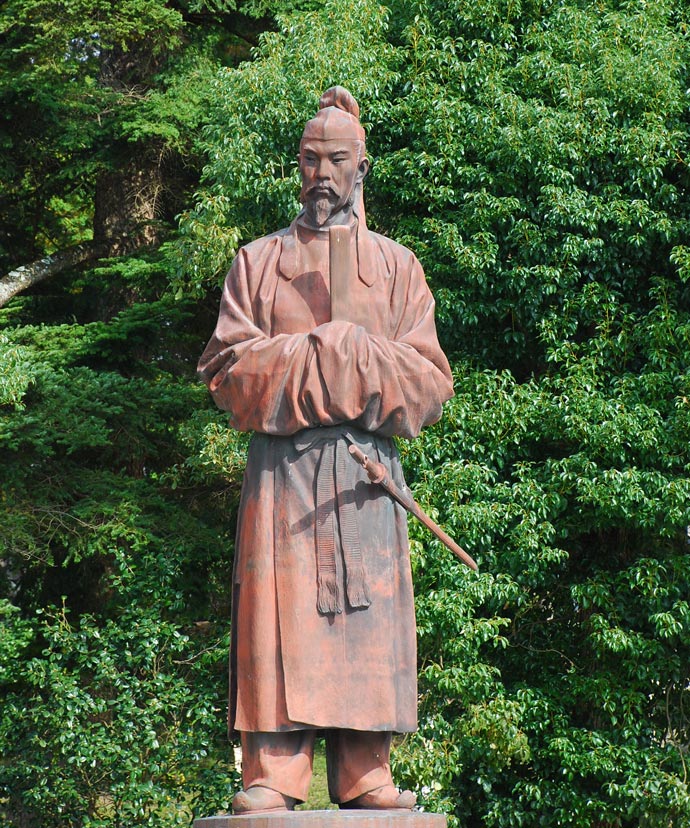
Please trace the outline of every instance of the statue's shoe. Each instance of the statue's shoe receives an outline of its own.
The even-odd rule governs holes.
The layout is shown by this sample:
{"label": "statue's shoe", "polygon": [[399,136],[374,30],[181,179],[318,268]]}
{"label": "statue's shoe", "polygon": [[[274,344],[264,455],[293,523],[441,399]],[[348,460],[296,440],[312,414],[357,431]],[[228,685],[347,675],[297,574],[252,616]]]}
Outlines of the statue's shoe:
{"label": "statue's shoe", "polygon": [[416,803],[416,796],[411,791],[407,790],[400,792],[392,785],[386,785],[365,793],[347,802],[339,804],[341,809],[365,809],[386,810],[391,809],[412,810]]}
{"label": "statue's shoe", "polygon": [[241,790],[234,797],[232,803],[232,810],[235,815],[259,813],[282,812],[294,809],[296,800],[270,788],[259,786],[252,786],[245,791]]}

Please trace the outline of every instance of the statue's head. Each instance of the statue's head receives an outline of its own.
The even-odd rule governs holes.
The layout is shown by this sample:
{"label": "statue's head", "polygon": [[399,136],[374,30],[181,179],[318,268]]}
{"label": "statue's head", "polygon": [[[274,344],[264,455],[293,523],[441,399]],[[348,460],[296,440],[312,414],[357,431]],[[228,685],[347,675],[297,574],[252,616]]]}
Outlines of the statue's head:
{"label": "statue's head", "polygon": [[302,183],[300,199],[305,208],[305,220],[313,226],[320,227],[349,222],[351,212],[357,213],[361,203],[361,184],[369,169],[369,163],[366,158],[365,133],[359,121],[359,106],[349,91],[338,85],[326,91],[320,99],[318,114],[306,124],[300,144],[300,151],[298,157]]}

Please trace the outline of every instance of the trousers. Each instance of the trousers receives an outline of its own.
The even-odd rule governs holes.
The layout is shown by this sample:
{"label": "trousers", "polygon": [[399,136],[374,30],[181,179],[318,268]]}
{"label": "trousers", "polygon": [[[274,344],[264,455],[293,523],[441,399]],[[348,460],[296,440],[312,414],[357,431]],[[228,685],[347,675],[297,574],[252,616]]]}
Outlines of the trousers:
{"label": "trousers", "polygon": [[[245,790],[253,786],[262,786],[275,790],[300,802],[306,801],[312,774],[314,746],[317,731],[307,729],[284,732],[241,732],[243,786]],[[393,784],[390,767],[391,732],[369,732],[339,729],[325,731],[329,796],[334,803],[343,803],[382,786]]]}

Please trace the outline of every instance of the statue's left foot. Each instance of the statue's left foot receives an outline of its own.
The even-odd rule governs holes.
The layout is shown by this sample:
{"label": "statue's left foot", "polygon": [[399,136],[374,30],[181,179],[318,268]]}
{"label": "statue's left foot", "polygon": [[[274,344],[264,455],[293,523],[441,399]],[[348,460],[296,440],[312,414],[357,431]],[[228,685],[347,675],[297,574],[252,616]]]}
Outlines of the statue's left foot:
{"label": "statue's left foot", "polygon": [[409,810],[413,809],[416,803],[416,797],[411,791],[407,790],[400,792],[392,785],[385,785],[363,794],[349,801],[340,804],[340,809],[370,809],[381,810],[396,809]]}

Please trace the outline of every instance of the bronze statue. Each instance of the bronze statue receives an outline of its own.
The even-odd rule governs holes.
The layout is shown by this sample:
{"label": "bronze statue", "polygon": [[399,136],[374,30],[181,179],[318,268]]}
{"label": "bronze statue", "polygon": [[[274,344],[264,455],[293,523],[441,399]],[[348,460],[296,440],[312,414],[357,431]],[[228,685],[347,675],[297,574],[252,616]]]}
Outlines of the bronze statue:
{"label": "bronze statue", "polygon": [[350,456],[351,445],[383,465],[399,489],[406,489],[393,435],[411,438],[440,417],[442,403],[452,396],[451,372],[437,341],[433,300],[417,258],[405,247],[366,229],[361,186],[369,168],[357,102],[347,90],[336,86],[323,94],[317,115],[305,125],[299,152],[303,209],[289,227],[241,248],[226,280],[216,329],[198,366],[218,406],[230,413],[233,428],[253,431],[241,499],[234,574],[229,726],[242,737],[244,789],[232,800],[235,814],[288,810],[308,796],[315,732],[326,731],[330,797],[343,808],[412,809],[416,797],[393,786],[389,764],[391,733],[414,731],[417,717],[415,620],[405,510]]}

